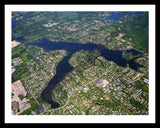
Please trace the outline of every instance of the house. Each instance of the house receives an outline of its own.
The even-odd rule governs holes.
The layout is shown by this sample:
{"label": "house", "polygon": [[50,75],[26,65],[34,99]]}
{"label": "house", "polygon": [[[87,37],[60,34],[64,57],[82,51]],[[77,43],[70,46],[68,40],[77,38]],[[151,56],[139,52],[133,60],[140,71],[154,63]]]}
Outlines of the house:
{"label": "house", "polygon": [[36,115],[36,112],[32,111],[31,113],[32,115]]}
{"label": "house", "polygon": [[149,80],[148,79],[144,79],[144,82],[148,84],[149,84]]}
{"label": "house", "polygon": [[15,101],[12,102],[13,110],[16,110],[18,107],[18,103]]}
{"label": "house", "polygon": [[120,85],[121,83],[122,82],[118,79],[113,82],[115,85]]}

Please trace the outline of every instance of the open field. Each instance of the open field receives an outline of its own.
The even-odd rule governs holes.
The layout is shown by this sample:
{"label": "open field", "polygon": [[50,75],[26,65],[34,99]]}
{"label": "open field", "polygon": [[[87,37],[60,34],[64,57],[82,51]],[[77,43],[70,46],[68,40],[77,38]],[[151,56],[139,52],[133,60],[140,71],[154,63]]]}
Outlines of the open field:
{"label": "open field", "polygon": [[21,43],[14,40],[11,42],[11,48],[13,48],[19,45],[20,43],[21,45]]}

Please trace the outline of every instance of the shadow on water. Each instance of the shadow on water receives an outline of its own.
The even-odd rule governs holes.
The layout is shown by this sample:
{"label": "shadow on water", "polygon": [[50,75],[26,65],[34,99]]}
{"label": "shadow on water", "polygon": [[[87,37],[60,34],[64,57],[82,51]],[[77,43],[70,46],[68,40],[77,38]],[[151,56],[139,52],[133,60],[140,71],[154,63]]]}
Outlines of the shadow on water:
{"label": "shadow on water", "polygon": [[[122,51],[116,51],[110,50],[102,46],[95,44],[90,43],[88,44],[71,43],[65,42],[52,42],[45,38],[42,38],[33,43],[26,43],[29,45],[36,45],[48,51],[53,50],[67,50],[68,54],[59,62],[56,68],[56,73],[54,77],[50,80],[47,86],[43,91],[41,94],[41,97],[44,101],[49,103],[50,105],[51,103],[51,108],[56,108],[60,106],[61,105],[57,103],[52,100],[52,93],[54,88],[60,81],[64,79],[65,75],[74,69],[68,62],[69,59],[71,58],[72,54],[83,49],[83,50],[87,50],[91,51],[96,48],[97,49],[100,51],[101,55],[102,56],[106,59],[110,61],[113,61],[120,66],[125,67],[127,64],[128,63],[131,69],[137,70],[141,65],[140,65],[134,61],[134,59],[128,61],[123,58],[122,57]],[[132,49],[133,50],[127,50],[127,52],[131,52],[135,54],[141,54],[140,52]]]}

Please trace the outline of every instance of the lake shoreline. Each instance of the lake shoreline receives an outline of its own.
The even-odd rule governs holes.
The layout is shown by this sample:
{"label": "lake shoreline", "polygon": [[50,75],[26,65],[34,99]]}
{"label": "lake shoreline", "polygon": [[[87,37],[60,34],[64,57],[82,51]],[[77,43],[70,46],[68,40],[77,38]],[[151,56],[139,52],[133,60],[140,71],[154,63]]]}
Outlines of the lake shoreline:
{"label": "lake shoreline", "polygon": [[[47,87],[43,90],[41,94],[41,99],[42,97],[43,101],[48,102],[50,105],[51,103],[51,108],[56,108],[60,106],[60,104],[56,103],[52,100],[52,92],[55,86],[63,79],[64,79],[65,75],[74,69],[68,62],[70,58],[71,58],[73,54],[83,49],[83,50],[87,50],[92,51],[93,49],[97,49],[101,52],[101,56],[110,61],[113,61],[120,66],[125,67],[128,63],[131,69],[137,70],[140,65],[134,61],[134,59],[128,61],[122,58],[122,51],[116,51],[110,50],[106,48],[100,49],[97,44],[91,44],[93,43],[85,44],[74,43],[64,42],[59,43],[57,42],[52,42],[45,38],[42,38],[33,43],[27,43],[27,45],[35,45],[40,47],[47,51],[54,50],[67,50],[67,51],[69,54],[62,59],[58,64],[56,68],[56,73],[53,77],[48,83]],[[125,50],[128,52],[132,52],[135,54],[140,54],[140,52],[133,49],[129,50]]]}

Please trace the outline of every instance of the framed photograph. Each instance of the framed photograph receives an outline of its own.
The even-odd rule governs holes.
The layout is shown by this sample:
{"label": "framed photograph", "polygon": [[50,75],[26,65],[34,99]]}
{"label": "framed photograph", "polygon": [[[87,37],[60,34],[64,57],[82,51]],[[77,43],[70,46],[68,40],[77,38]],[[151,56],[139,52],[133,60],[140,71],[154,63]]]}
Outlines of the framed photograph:
{"label": "framed photograph", "polygon": [[155,5],[5,5],[5,122],[12,123],[155,123]]}

